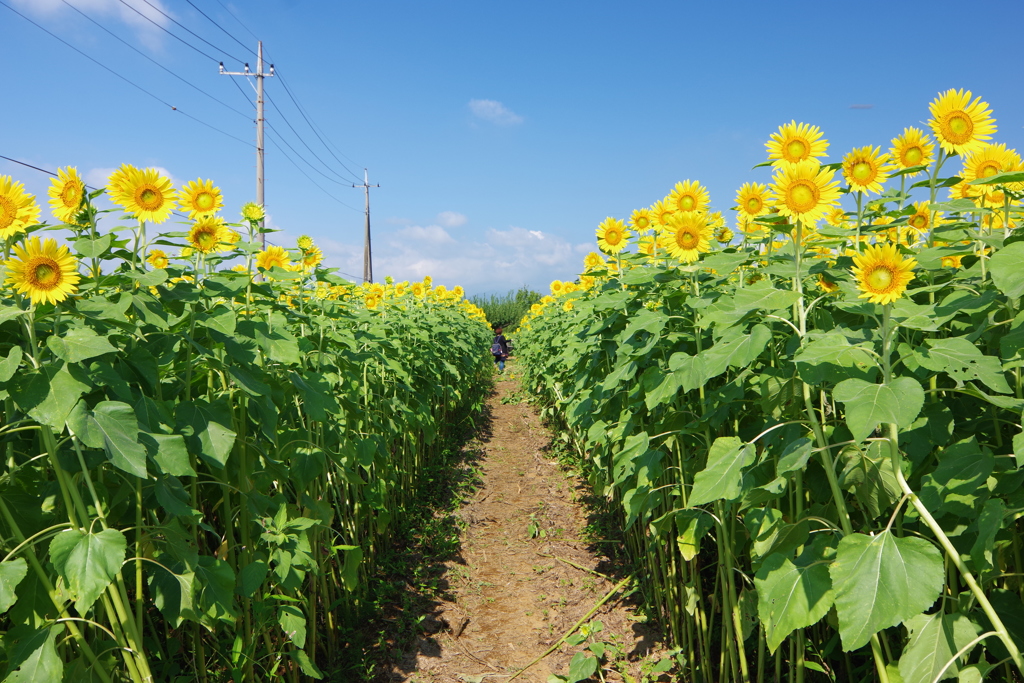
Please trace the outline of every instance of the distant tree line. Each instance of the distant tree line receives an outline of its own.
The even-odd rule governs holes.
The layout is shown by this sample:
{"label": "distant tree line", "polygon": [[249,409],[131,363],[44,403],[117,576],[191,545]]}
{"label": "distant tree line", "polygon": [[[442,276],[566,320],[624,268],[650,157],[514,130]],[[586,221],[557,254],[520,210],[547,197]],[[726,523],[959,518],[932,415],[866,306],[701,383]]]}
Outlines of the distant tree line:
{"label": "distant tree line", "polygon": [[543,295],[524,286],[517,290],[511,290],[505,294],[493,294],[489,296],[478,296],[470,297],[470,301],[480,307],[485,313],[489,322],[494,326],[502,326],[507,333],[515,332],[518,328],[520,322],[532,305],[538,302]]}

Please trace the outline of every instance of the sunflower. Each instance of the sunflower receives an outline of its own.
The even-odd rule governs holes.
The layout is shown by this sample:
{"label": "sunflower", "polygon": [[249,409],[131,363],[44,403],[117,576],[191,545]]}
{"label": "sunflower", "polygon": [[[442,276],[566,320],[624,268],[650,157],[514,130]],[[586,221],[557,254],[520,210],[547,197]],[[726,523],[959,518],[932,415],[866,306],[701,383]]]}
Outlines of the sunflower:
{"label": "sunflower", "polygon": [[262,205],[252,202],[248,202],[242,206],[241,213],[243,219],[252,222],[258,222],[264,220],[265,216],[265,211]]}
{"label": "sunflower", "polygon": [[663,229],[667,227],[669,217],[676,213],[676,209],[667,199],[657,201],[650,209],[651,217],[656,229]]}
{"label": "sunflower", "polygon": [[452,291],[453,295],[457,298],[460,299],[464,298],[465,294],[464,288],[460,284],[459,286],[454,287]]}
{"label": "sunflower", "polygon": [[421,282],[414,282],[411,286],[411,290],[414,296],[418,298],[422,298],[424,296],[425,290],[424,284]]}
{"label": "sunflower", "polygon": [[858,298],[867,298],[871,303],[888,304],[901,297],[910,281],[915,277],[911,271],[917,264],[915,259],[904,257],[893,243],[881,245],[871,245],[866,247],[862,253],[853,256],[854,265],[852,272],[856,279],[858,288],[862,293]]}
{"label": "sunflower", "polygon": [[833,180],[834,171],[821,167],[816,161],[804,161],[778,169],[773,177],[772,197],[776,204],[779,213],[792,219],[811,224],[815,222],[838,204],[839,192],[839,182]]}
{"label": "sunflower", "polygon": [[764,226],[755,222],[741,213],[737,219],[737,230],[748,237],[757,238],[762,237],[765,231]]}
{"label": "sunflower", "polygon": [[664,237],[648,235],[641,238],[638,243],[638,251],[643,254],[649,257],[653,257],[656,251],[660,251],[664,255]]}
{"label": "sunflower", "polygon": [[58,176],[50,180],[52,184],[48,191],[50,198],[49,202],[53,209],[54,216],[63,223],[73,223],[77,215],[80,211],[85,194],[85,187],[75,167],[58,168]]}
{"label": "sunflower", "polygon": [[7,270],[6,283],[14,286],[17,292],[28,295],[33,304],[61,302],[76,291],[80,276],[77,270],[77,262],[64,244],[58,247],[55,239],[47,238],[41,245],[39,237],[31,237],[22,245],[13,245],[15,257],[7,260],[4,264]]}
{"label": "sunflower", "polygon": [[647,231],[653,228],[651,213],[650,209],[644,208],[634,210],[630,218],[630,224],[638,233]]}
{"label": "sunflower", "polygon": [[550,283],[550,290],[552,295],[556,297],[561,296],[564,292],[564,283],[559,280],[555,280]]}
{"label": "sunflower", "polygon": [[268,270],[275,266],[286,269],[291,265],[291,262],[288,253],[283,247],[272,245],[265,250],[258,253],[256,260],[257,267]]}
{"label": "sunflower", "polygon": [[969,154],[979,150],[983,142],[989,139],[996,131],[995,121],[987,104],[978,97],[971,101],[972,91],[955,90],[950,89],[936,98],[928,107],[932,117],[928,122],[941,147],[948,153]]}
{"label": "sunflower", "polygon": [[211,180],[197,179],[184,185],[179,195],[179,208],[183,211],[187,212],[190,218],[195,218],[202,216],[213,215],[223,208],[223,203],[220,189],[214,186]]}
{"label": "sunflower", "polygon": [[992,186],[978,185],[969,185],[972,181],[987,178],[1000,173],[1018,169],[1021,163],[1021,157],[1015,150],[1006,148],[1004,143],[998,144],[982,144],[978,150],[964,159],[963,164],[963,170],[959,175],[967,185],[966,191],[977,196],[986,195],[986,200],[992,204],[1003,204],[1003,194]]}
{"label": "sunflower", "polygon": [[626,245],[628,239],[631,235],[630,231],[625,227],[623,221],[609,217],[600,224],[596,232],[598,244],[599,248],[603,251],[616,254],[622,251]]}
{"label": "sunflower", "polygon": [[373,294],[369,294],[364,297],[364,302],[366,309],[373,310],[377,308],[381,302],[381,299],[377,296]]}
{"label": "sunflower", "polygon": [[839,227],[845,224],[846,220],[846,212],[839,206],[835,206],[825,214],[825,222],[834,227]]}
{"label": "sunflower", "polygon": [[726,226],[722,225],[714,231],[714,237],[719,243],[725,245],[730,243],[734,237],[734,233]]}
{"label": "sunflower", "polygon": [[568,300],[566,301],[565,301],[562,307],[563,311],[568,312],[570,312],[573,308],[573,304],[572,300]]}
{"label": "sunflower", "polygon": [[869,146],[855,148],[844,157],[842,163],[842,170],[851,191],[881,193],[883,184],[888,178],[888,174],[894,169],[888,162],[888,155],[880,152],[880,148]]}
{"label": "sunflower", "polygon": [[[169,262],[167,255],[163,250],[154,249],[149,252],[149,256],[147,257],[147,261],[154,269],[163,269],[167,267]],[[242,269],[243,273],[245,269],[243,265]]]}
{"label": "sunflower", "polygon": [[666,203],[672,206],[674,210],[679,212],[700,211],[706,210],[709,204],[709,192],[697,181],[687,180],[676,184],[666,199]]}
{"label": "sunflower", "polygon": [[218,251],[225,252],[231,251],[240,240],[241,236],[239,232],[224,225],[222,231],[221,238],[221,242],[218,247]]}
{"label": "sunflower", "polygon": [[686,212],[672,217],[666,233],[667,242],[666,247],[669,253],[683,263],[689,263],[698,260],[701,253],[709,252],[712,233],[705,214],[697,212]]}
{"label": "sunflower", "polygon": [[128,182],[131,175],[139,170],[134,165],[124,163],[109,176],[106,189],[110,198],[116,202],[115,197],[121,193],[121,186]]}
{"label": "sunflower", "polygon": [[300,235],[297,240],[297,246],[300,250],[306,251],[310,249],[314,246],[314,242],[312,238],[306,235]]}
{"label": "sunflower", "polygon": [[187,239],[193,250],[206,254],[218,250],[224,242],[224,233],[225,229],[223,219],[212,216],[203,216],[196,221],[190,230]]}
{"label": "sunflower", "polygon": [[167,220],[173,208],[177,195],[169,180],[153,168],[139,170],[133,168],[115,182],[114,178],[119,172],[111,176],[112,200],[141,221],[161,223]]}
{"label": "sunflower", "polygon": [[941,257],[941,267],[957,268],[961,268],[963,255],[950,255]]}
{"label": "sunflower", "polygon": [[15,181],[9,176],[3,175],[0,179],[0,238],[7,238],[25,231],[27,227],[38,224],[41,211],[36,203],[33,195],[25,192],[22,183]]}
{"label": "sunflower", "polygon": [[767,188],[764,184],[758,183],[744,183],[737,192],[736,197],[737,209],[740,216],[748,219],[752,219],[765,214],[769,213],[769,197]]}
{"label": "sunflower", "polygon": [[305,268],[312,269],[319,265],[323,259],[323,254],[320,248],[313,245],[308,250],[304,250],[301,260],[302,264]]}
{"label": "sunflower", "polygon": [[[916,202],[912,205],[915,212],[906,218],[908,225],[920,234],[924,234],[931,229],[932,213],[929,209],[927,202]],[[936,224],[940,222],[941,214],[936,212],[935,217]]]}
{"label": "sunflower", "polygon": [[772,165],[778,167],[826,156],[826,152],[829,144],[827,140],[822,139],[822,133],[818,127],[803,123],[797,124],[794,119],[791,123],[780,126],[778,133],[773,133],[766,145]]}
{"label": "sunflower", "polygon": [[596,283],[596,278],[584,274],[579,276],[580,284],[580,288],[584,290],[588,290],[592,288]]}
{"label": "sunflower", "polygon": [[423,281],[424,287],[428,288],[432,286],[432,277],[429,275],[425,276],[424,275]]}
{"label": "sunflower", "polygon": [[[914,127],[906,127],[903,134],[891,140],[890,156],[896,167],[902,169],[931,164],[933,157],[934,146],[929,136],[919,129]],[[910,177],[916,176],[921,171],[906,174]]]}
{"label": "sunflower", "polygon": [[818,287],[825,292],[830,294],[839,290],[839,285],[825,277],[824,273],[818,273],[817,283]]}

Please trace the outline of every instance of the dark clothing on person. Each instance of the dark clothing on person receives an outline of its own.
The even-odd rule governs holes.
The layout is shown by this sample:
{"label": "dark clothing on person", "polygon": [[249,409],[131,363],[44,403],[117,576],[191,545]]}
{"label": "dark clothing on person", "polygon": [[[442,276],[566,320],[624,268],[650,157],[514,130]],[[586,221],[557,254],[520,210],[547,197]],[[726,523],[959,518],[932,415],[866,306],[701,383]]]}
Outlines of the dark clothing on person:
{"label": "dark clothing on person", "polygon": [[501,349],[501,354],[493,354],[495,362],[498,365],[499,371],[503,371],[505,362],[509,354],[508,345],[508,341],[503,334],[496,334],[492,342],[492,348],[494,344],[498,344]]}

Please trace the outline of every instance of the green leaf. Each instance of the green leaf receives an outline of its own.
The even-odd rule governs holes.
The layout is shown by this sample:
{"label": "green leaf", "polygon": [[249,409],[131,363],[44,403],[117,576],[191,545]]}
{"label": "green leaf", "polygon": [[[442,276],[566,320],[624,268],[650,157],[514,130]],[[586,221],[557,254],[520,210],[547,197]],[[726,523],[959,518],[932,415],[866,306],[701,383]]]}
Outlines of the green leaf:
{"label": "green leaf", "polygon": [[238,592],[244,597],[253,597],[266,578],[268,571],[268,565],[263,560],[255,560],[242,569],[239,576],[239,581]]}
{"label": "green leaf", "polygon": [[899,661],[899,670],[905,683],[932,683],[939,680],[958,677],[959,671],[955,655],[980,633],[978,626],[962,613],[944,614],[940,612],[933,614],[921,614],[907,620],[905,625],[909,632],[909,641]]}
{"label": "green leaf", "polygon": [[696,475],[688,503],[692,507],[708,503],[719,499],[734,500],[742,495],[743,470],[754,462],[757,453],[753,444],[745,443],[736,437],[718,437],[713,444],[708,454],[707,467]]}
{"label": "green leaf", "polygon": [[0,615],[4,614],[17,600],[15,589],[27,573],[27,562],[21,558],[17,558],[0,563]]}
{"label": "green leaf", "polygon": [[846,536],[840,541],[835,560],[829,570],[833,585],[841,639],[844,651],[852,651],[867,644],[871,636],[882,629],[897,625],[927,609],[939,596],[945,579],[942,554],[929,541],[914,537],[898,538],[886,529],[873,536],[857,533]]}
{"label": "green leaf", "polygon": [[1011,298],[1018,298],[1024,295],[1024,268],[1019,267],[1024,260],[1024,242],[1014,242],[997,251],[991,258],[989,262],[989,271],[997,288],[1007,296]]}
{"label": "green leaf", "polygon": [[319,680],[323,679],[323,673],[309,657],[304,650],[299,649],[294,651],[293,655],[301,670],[306,676],[315,680]]}
{"label": "green leaf", "polygon": [[690,509],[675,510],[675,522],[678,536],[676,540],[680,553],[684,560],[689,561],[696,557],[700,549],[700,542],[703,537],[713,526],[713,520],[711,516],[702,510]]}
{"label": "green leaf", "polygon": [[701,354],[705,360],[707,369],[702,383],[726,371],[727,367],[744,368],[750,365],[761,353],[772,337],[771,331],[765,325],[757,324],[746,334],[740,334],[737,338],[727,342],[719,342]]}
{"label": "green leaf", "polygon": [[140,432],[139,437],[140,442],[162,471],[166,474],[178,477],[183,476],[197,476],[191,464],[184,438],[180,435],[174,435]]}
{"label": "green leaf", "polygon": [[16,375],[9,387],[10,394],[18,407],[39,423],[50,427],[59,433],[63,430],[68,416],[78,400],[90,387],[79,367],[60,364],[45,366],[43,370],[36,370]]}
{"label": "green leaf", "polygon": [[707,364],[702,354],[691,356],[683,352],[676,352],[670,357],[669,366],[676,376],[684,392],[690,392],[704,385],[707,374]]}
{"label": "green leaf", "polygon": [[293,384],[299,392],[303,400],[303,406],[309,417],[314,421],[323,422],[328,419],[328,414],[336,414],[340,411],[340,407],[333,395],[335,390],[326,380],[322,374],[309,371],[300,374],[294,372],[288,373]]}
{"label": "green leaf", "polygon": [[54,683],[62,680],[64,670],[63,663],[56,650],[56,639],[64,630],[64,626],[60,624],[36,631],[27,625],[19,626],[8,632],[9,639],[15,643],[9,655],[9,673],[3,683]]}
{"label": "green leaf", "polygon": [[791,307],[800,298],[800,294],[789,289],[781,290],[776,288],[766,280],[762,280],[751,286],[736,290],[732,298],[733,305],[738,312],[747,312],[760,309],[770,312]]}
{"label": "green leaf", "polygon": [[12,378],[20,366],[23,356],[21,347],[17,346],[13,346],[4,360],[0,362],[0,382],[7,382]]}
{"label": "green leaf", "polygon": [[232,429],[232,417],[230,408],[224,399],[208,402],[201,399],[194,399],[187,402],[183,401],[175,407],[175,416],[177,431],[184,435],[186,443],[190,451],[197,454],[210,464],[218,468],[224,467],[230,454],[237,434]]}
{"label": "green leaf", "polygon": [[994,184],[1007,184],[1024,182],[1024,171],[1008,171],[998,173],[985,177],[976,179],[967,183],[970,185],[978,185],[983,184],[987,185]]}
{"label": "green leaf", "polygon": [[363,556],[363,551],[359,546],[353,549],[344,551],[345,553],[342,571],[342,578],[346,589],[351,592],[355,590],[358,586],[359,580],[359,568],[362,562]]}
{"label": "green leaf", "polygon": [[793,357],[800,378],[809,384],[815,385],[827,382],[835,384],[849,378],[869,380],[877,373],[878,367],[873,355],[869,351],[867,346],[852,346],[844,335],[834,332],[805,342]]}
{"label": "green leaf", "polygon": [[861,441],[867,438],[880,423],[895,423],[900,427],[909,427],[918,415],[924,402],[924,391],[915,379],[907,377],[898,377],[889,384],[873,384],[853,378],[842,381],[834,388],[833,399],[845,403],[846,422],[854,438]]}
{"label": "green leaf", "polygon": [[92,411],[90,416],[97,432],[102,435],[104,449],[112,464],[123,471],[143,479],[147,477],[146,448],[138,442],[139,432],[136,416],[132,407],[124,403],[105,401],[98,404]]}
{"label": "green leaf", "polygon": [[[182,571],[179,567],[174,568],[182,573],[171,572],[167,568],[150,563],[146,563],[150,588],[155,606],[160,610],[166,620],[174,627],[179,626],[184,618],[196,619],[194,608],[195,582],[195,574],[190,571]],[[162,556],[160,560],[167,561],[167,556]]]}
{"label": "green leaf", "polygon": [[978,529],[978,536],[971,550],[971,559],[977,571],[984,571],[994,567],[994,559],[993,554],[996,535],[1001,529],[1006,511],[1006,506],[1001,498],[996,497],[987,499],[977,521]]}
{"label": "green leaf", "polygon": [[576,683],[587,680],[597,672],[598,664],[597,658],[592,656],[586,652],[577,652],[570,661],[567,683]]}
{"label": "green leaf", "polygon": [[813,443],[809,438],[801,437],[787,445],[779,459],[776,470],[777,474],[781,475],[793,471],[803,470],[813,453]]}
{"label": "green leaf", "polygon": [[970,518],[976,515],[976,506],[979,494],[987,495],[988,491],[986,482],[995,465],[994,457],[988,449],[982,449],[973,436],[954,444],[940,452],[938,466],[933,472],[923,477],[919,494],[922,502],[932,511],[952,513],[965,518]]}
{"label": "green leaf", "polygon": [[114,353],[118,350],[104,337],[87,327],[74,327],[63,338],[52,334],[47,340],[47,346],[57,357],[69,363],[81,361],[108,353]]}
{"label": "green leaf", "polygon": [[238,610],[235,601],[235,575],[231,567],[226,561],[208,556],[200,556],[198,564],[195,570],[196,582],[199,588],[198,601],[202,623],[212,628],[218,621],[233,625],[238,615]]}
{"label": "green leaf", "polygon": [[1003,373],[1001,361],[996,357],[984,355],[979,348],[965,337],[953,337],[940,339],[927,339],[924,347],[918,346],[914,351],[914,356],[920,365],[935,372],[946,372],[961,388],[966,381],[980,380],[994,391],[1005,394],[1012,393]]}
{"label": "green leaf", "polygon": [[115,579],[125,558],[127,540],[118,529],[106,529],[98,532],[84,532],[77,530],[66,530],[56,535],[51,542],[49,549],[51,561],[58,573],[62,575],[76,598],[75,609],[83,616],[108,585]]}
{"label": "green leaf", "polygon": [[828,565],[823,562],[812,562],[804,566],[798,566],[783,554],[774,553],[765,558],[754,579],[758,598],[758,614],[765,631],[766,641],[772,654],[792,631],[815,624],[827,614],[833,603],[834,596]]}
{"label": "green leaf", "polygon": [[79,238],[74,241],[74,249],[80,256],[88,258],[99,258],[103,256],[109,248],[113,237],[113,233],[108,233],[94,239],[86,238]]}
{"label": "green leaf", "polygon": [[307,629],[307,623],[302,611],[298,606],[290,604],[283,604],[278,607],[278,622],[284,632],[294,645],[299,648],[303,648],[305,644]]}

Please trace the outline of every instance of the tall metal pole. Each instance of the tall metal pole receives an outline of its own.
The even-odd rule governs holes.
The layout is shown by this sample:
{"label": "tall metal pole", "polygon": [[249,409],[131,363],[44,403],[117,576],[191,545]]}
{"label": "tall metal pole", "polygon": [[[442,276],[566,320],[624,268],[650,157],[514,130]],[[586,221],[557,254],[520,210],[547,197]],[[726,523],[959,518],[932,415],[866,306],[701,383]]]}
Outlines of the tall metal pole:
{"label": "tall metal pole", "polygon": [[[249,68],[249,64],[245,63],[243,72],[226,72],[223,63],[220,63],[219,73],[225,75],[250,77],[255,75],[256,81],[256,203],[265,208],[264,189],[264,113],[263,78],[274,76],[274,64],[270,65],[268,73],[264,73],[263,68],[264,64],[263,60],[262,41],[258,41],[257,60],[257,69],[254,74]],[[266,240],[265,235],[262,231],[264,221],[260,221],[261,230],[260,237],[262,248],[266,249]]]}
{"label": "tall metal pole", "polygon": [[365,230],[363,282],[373,282],[372,269],[371,235],[370,224],[370,210],[369,189],[372,187],[380,187],[380,185],[370,185],[368,181],[368,171],[364,167],[364,183],[361,185],[351,185],[354,187],[363,187],[365,191]]}
{"label": "tall metal pole", "polygon": [[[257,132],[256,145],[257,164],[256,171],[256,186],[257,202],[261,207],[265,206],[264,193],[264,124],[263,73],[263,60],[262,41],[258,41],[256,83],[257,98],[256,103],[257,114],[256,125]],[[266,237],[262,230],[264,226],[262,219],[259,224],[261,229],[260,238],[262,248],[266,250]]]}

